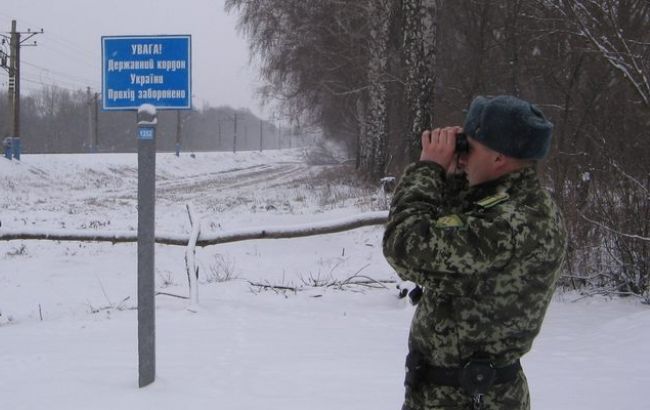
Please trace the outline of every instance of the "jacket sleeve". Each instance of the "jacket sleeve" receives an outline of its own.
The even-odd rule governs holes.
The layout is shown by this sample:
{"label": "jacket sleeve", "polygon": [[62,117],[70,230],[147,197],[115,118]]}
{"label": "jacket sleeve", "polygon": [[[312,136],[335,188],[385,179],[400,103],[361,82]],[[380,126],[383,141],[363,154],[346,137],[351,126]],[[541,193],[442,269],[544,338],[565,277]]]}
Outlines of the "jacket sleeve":
{"label": "jacket sleeve", "polygon": [[444,205],[446,201],[445,176],[444,170],[435,163],[417,162],[407,168],[395,191],[383,240],[384,255],[401,279],[415,282],[439,293],[457,295],[468,295],[474,292],[480,276],[505,266],[512,256],[514,250],[512,230],[506,216],[492,209],[487,212],[472,212],[448,215]]}

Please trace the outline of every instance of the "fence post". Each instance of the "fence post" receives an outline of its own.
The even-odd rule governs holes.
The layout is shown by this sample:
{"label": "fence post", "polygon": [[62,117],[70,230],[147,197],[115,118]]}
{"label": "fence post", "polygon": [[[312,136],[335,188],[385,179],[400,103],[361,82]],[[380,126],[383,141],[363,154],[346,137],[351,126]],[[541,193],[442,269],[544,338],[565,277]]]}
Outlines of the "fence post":
{"label": "fence post", "polygon": [[198,305],[199,298],[198,293],[198,280],[199,270],[196,264],[196,245],[200,232],[200,220],[194,215],[196,215],[191,204],[186,204],[191,227],[191,231],[185,255],[186,267],[188,277],[190,306],[191,307]]}

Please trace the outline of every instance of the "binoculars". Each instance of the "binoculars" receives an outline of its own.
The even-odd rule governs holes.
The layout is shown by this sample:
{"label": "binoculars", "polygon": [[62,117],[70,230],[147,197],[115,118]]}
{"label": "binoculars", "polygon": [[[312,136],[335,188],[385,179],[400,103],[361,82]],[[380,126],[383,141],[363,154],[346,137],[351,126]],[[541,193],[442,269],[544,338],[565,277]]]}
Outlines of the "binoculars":
{"label": "binoculars", "polygon": [[457,133],[456,136],[455,153],[467,153],[469,150],[469,143],[468,145],[467,135],[464,133]]}

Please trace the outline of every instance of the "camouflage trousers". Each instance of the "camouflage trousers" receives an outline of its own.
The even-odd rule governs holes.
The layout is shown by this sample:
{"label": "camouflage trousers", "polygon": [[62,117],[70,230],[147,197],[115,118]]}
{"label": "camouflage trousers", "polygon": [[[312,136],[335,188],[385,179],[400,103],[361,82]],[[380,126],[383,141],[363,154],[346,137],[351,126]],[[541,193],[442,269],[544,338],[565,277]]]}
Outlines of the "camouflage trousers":
{"label": "camouflage trousers", "polygon": [[[404,404],[401,410],[474,410],[473,398],[459,388],[445,386],[421,385],[413,388],[406,387]],[[482,410],[530,410],[530,401],[527,381],[521,369],[515,380],[511,382],[492,386],[483,399]]]}

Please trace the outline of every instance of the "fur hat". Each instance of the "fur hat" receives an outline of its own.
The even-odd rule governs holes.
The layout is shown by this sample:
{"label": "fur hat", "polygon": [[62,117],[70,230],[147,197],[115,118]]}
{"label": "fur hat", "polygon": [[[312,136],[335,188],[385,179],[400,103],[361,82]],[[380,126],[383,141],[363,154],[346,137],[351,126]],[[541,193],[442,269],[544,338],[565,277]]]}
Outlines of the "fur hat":
{"label": "fur hat", "polygon": [[537,160],[544,158],[549,151],[553,124],[546,119],[541,111],[535,105],[513,96],[503,95],[491,98],[479,96],[472,101],[467,114],[464,125],[465,134],[492,149],[513,158]]}

